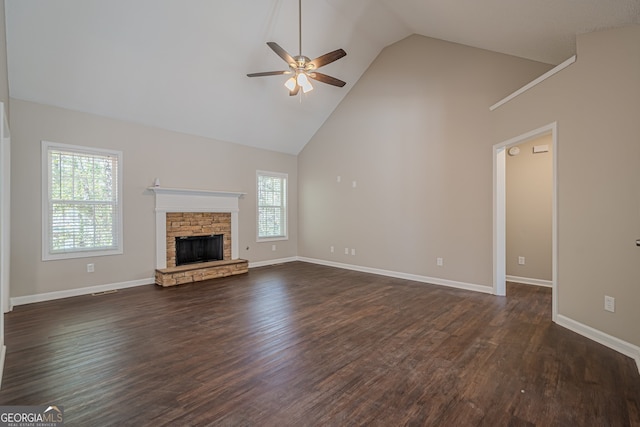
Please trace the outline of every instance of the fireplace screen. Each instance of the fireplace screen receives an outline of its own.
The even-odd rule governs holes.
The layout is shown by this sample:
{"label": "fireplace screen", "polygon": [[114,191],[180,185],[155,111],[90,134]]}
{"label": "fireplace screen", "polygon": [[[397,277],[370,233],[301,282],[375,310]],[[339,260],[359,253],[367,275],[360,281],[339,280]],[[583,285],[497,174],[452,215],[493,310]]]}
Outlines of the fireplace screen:
{"label": "fireplace screen", "polygon": [[223,245],[223,234],[216,234],[218,235],[200,236],[176,237],[176,266],[220,260],[224,260]]}

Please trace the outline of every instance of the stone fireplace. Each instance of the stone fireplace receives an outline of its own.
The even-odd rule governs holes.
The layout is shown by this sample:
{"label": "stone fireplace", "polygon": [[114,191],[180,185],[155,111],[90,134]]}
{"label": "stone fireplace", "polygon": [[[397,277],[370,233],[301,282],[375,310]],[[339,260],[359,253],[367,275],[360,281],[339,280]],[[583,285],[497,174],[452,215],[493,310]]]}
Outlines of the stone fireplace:
{"label": "stone fireplace", "polygon": [[223,251],[223,255],[222,260],[231,260],[231,213],[209,212],[167,212],[166,217],[166,255],[167,259],[166,266],[168,268],[178,266],[177,259],[177,239],[201,236],[222,235]]}
{"label": "stone fireplace", "polygon": [[[158,187],[149,187],[156,195],[156,284],[164,287],[245,273],[248,271],[248,260],[238,259],[238,199],[245,194],[240,193]],[[221,236],[222,259],[204,262],[198,260],[182,265],[176,264],[176,241],[181,239],[206,238],[210,236]]]}

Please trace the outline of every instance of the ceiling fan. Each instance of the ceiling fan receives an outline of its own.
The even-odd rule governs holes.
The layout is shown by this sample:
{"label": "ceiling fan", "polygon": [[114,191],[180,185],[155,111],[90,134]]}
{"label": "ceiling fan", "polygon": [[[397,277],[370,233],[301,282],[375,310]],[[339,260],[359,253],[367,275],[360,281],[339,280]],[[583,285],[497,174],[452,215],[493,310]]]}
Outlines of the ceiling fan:
{"label": "ceiling fan", "polygon": [[345,86],[346,82],[331,76],[315,71],[319,68],[346,56],[346,52],[342,49],[335,50],[312,60],[307,57],[302,55],[302,23],[301,0],[299,0],[299,55],[294,57],[292,56],[275,42],[267,42],[268,46],[289,65],[289,69],[282,71],[273,71],[253,73],[247,74],[248,77],[258,77],[278,75],[287,75],[294,74],[286,81],[285,86],[289,91],[291,96],[297,95],[301,88],[304,94],[313,89],[309,79],[311,79],[335,86],[340,87]]}

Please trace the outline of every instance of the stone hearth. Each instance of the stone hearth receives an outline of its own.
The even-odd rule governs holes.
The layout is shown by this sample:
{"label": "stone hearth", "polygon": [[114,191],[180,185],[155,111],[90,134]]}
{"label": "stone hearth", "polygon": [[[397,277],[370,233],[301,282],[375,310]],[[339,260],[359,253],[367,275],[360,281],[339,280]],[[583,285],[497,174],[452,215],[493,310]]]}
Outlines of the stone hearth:
{"label": "stone hearth", "polygon": [[219,261],[186,265],[182,266],[163,269],[157,269],[155,275],[155,284],[165,287],[207,280],[217,278],[246,273],[248,272],[248,261],[240,259],[239,260]]}

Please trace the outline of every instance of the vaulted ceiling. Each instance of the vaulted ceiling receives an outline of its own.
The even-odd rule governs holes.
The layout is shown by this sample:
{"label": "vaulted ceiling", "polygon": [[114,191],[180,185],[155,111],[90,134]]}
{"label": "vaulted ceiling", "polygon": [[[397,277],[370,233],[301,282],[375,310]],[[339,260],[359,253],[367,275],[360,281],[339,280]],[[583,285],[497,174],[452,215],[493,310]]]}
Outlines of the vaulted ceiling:
{"label": "vaulted ceiling", "polygon": [[348,56],[325,67],[321,71],[348,82],[344,89],[314,82],[315,90],[292,98],[283,86],[286,76],[247,78],[246,73],[287,69],[286,64],[264,43],[274,41],[295,56],[298,52],[298,0],[5,0],[9,85],[10,97],[76,110],[147,125],[296,155],[307,143],[383,48],[414,33],[552,64],[560,63],[575,53],[576,34],[640,22],[640,0],[302,0],[302,54],[312,58],[341,47]]}

